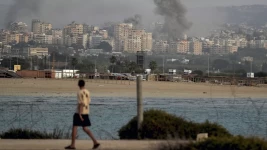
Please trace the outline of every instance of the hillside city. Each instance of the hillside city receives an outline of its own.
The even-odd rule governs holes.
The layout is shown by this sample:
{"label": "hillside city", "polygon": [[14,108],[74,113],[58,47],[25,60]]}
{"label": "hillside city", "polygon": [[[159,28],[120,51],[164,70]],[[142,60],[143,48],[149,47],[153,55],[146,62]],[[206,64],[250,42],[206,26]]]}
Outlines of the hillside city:
{"label": "hillside city", "polygon": [[[42,45],[56,45],[70,47],[76,45],[83,50],[79,52],[84,54],[110,52],[120,52],[135,53],[138,51],[145,51],[152,52],[156,54],[163,53],[174,53],[199,55],[214,54],[219,55],[233,53],[237,52],[239,48],[267,48],[267,43],[266,39],[267,31],[267,25],[261,28],[255,28],[244,24],[238,25],[225,24],[224,29],[212,31],[210,36],[197,38],[195,37],[188,37],[185,33],[182,38],[174,40],[168,40],[166,34],[161,34],[157,39],[153,39],[153,32],[147,32],[143,29],[136,29],[131,23],[109,24],[102,28],[85,24],[80,24],[73,22],[60,29],[54,29],[52,24],[38,20],[32,20],[32,26],[31,31],[28,31],[28,25],[22,22],[15,22],[10,24],[7,29],[2,29],[0,34],[1,54],[3,56],[9,56],[13,57],[17,55],[17,51],[22,52],[13,45],[27,43],[36,43]],[[112,50],[97,48],[102,43],[107,42],[112,48]],[[158,22],[153,24],[153,30],[159,30],[163,27],[163,23]],[[49,55],[45,48],[36,54],[29,52],[30,56],[37,55]],[[34,51],[33,46],[30,50]]]}
{"label": "hillside city", "polygon": [[[251,51],[255,49],[263,50],[267,49],[267,26],[255,27],[244,24],[225,24],[218,30],[211,30],[211,35],[204,37],[189,37],[185,34],[178,39],[169,39],[167,34],[163,32],[157,32],[162,30],[164,24],[160,22],[153,23],[149,32],[136,26],[132,23],[107,23],[101,27],[73,22],[60,29],[55,29],[52,24],[44,21],[33,19],[30,32],[28,24],[21,22],[16,22],[10,23],[6,29],[2,29],[0,35],[0,63],[2,59],[2,67],[13,68],[13,64],[21,65],[18,61],[26,60],[26,65],[22,66],[23,69],[51,69],[53,61],[57,61],[58,68],[74,68],[71,59],[75,58],[83,58],[102,55],[106,55],[110,58],[112,55],[119,56],[133,56],[140,52],[144,52],[149,56],[154,58],[150,58],[151,62],[154,59],[158,63],[157,67],[162,67],[158,71],[166,69],[180,69],[184,71],[185,67],[180,68],[174,65],[169,66],[169,68],[164,68],[164,63],[177,61],[177,59],[172,59],[172,56],[182,56],[180,60],[180,64],[188,64],[190,60],[186,57],[191,58],[191,68],[186,67],[188,69],[197,70],[201,70],[207,73],[207,64],[200,60],[201,63],[198,63],[193,60],[194,56],[198,56],[206,61],[209,56],[211,60],[221,56],[228,56],[230,55],[237,56],[238,52],[245,49]],[[242,62],[248,67],[238,68],[244,72],[250,72],[252,68],[256,71],[264,71],[266,65],[264,60],[252,67],[248,62],[252,62],[256,60],[252,56],[246,55],[242,57],[234,60],[238,67]],[[90,64],[90,69],[77,68],[81,70],[87,70],[84,72],[94,72],[97,64],[92,61],[84,61],[79,63]],[[227,65],[224,67],[216,67],[212,66],[213,71],[226,69],[231,70],[232,66]],[[156,56],[169,55],[169,59],[163,60],[163,65],[161,58]],[[130,58],[124,58],[124,60],[136,60],[134,56]],[[102,68],[102,72],[111,67],[105,65],[105,69]],[[119,59],[120,62],[116,62],[118,66],[122,63],[123,59]],[[220,63],[231,64],[231,60]],[[49,67],[46,63],[49,62]]]}

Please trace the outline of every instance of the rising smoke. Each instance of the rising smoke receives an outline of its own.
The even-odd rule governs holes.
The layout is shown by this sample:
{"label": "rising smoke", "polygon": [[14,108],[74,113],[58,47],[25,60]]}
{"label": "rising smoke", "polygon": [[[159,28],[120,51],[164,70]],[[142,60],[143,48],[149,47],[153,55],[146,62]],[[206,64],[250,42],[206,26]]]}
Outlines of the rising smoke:
{"label": "rising smoke", "polygon": [[8,26],[11,22],[18,21],[16,20],[22,17],[23,18],[27,17],[38,16],[40,12],[40,9],[42,0],[13,0],[15,4],[11,5],[5,18],[5,25]]}
{"label": "rising smoke", "polygon": [[180,0],[154,0],[155,5],[157,6],[156,10],[156,14],[163,16],[165,21],[162,32],[167,33],[169,38],[169,40],[177,40],[177,39],[182,37],[185,31],[189,30],[191,28],[192,24],[192,23],[187,20],[186,15],[187,11],[183,4],[182,4]]}
{"label": "rising smoke", "polygon": [[138,14],[135,15],[135,16],[127,18],[128,19],[124,19],[124,23],[132,23],[135,28],[138,29],[142,28],[142,16]]}

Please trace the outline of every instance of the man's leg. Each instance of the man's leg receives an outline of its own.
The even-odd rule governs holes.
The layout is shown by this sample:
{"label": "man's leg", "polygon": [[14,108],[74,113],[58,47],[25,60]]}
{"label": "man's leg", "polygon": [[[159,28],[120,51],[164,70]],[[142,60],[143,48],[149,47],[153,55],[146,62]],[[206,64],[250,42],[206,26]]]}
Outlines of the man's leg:
{"label": "man's leg", "polygon": [[73,126],[72,133],[72,138],[71,147],[75,148],[73,147],[75,147],[75,142],[77,134],[77,129],[78,127],[77,126]]}
{"label": "man's leg", "polygon": [[87,133],[87,134],[92,140],[94,144],[94,145],[99,144],[92,133],[89,129],[90,128],[84,127],[83,126],[83,131]]}

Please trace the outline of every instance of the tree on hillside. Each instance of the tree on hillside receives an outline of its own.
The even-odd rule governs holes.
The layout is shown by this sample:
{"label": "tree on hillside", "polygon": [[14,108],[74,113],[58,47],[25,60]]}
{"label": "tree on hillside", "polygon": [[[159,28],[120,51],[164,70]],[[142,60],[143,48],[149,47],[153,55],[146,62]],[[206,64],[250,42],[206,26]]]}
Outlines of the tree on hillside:
{"label": "tree on hillside", "polygon": [[103,49],[104,52],[112,52],[112,47],[109,43],[104,41],[105,42],[101,42],[100,45],[99,45],[95,48],[99,49]]}
{"label": "tree on hillside", "polygon": [[84,46],[79,44],[72,44],[71,47],[73,47],[75,50],[80,49],[84,49]]}
{"label": "tree on hillside", "polygon": [[78,65],[78,61],[77,58],[73,57],[75,58],[72,58],[71,62],[73,69],[73,78],[75,75],[74,71],[76,66]]}
{"label": "tree on hillside", "polygon": [[151,70],[153,74],[154,72],[157,68],[157,64],[156,61],[151,61],[149,64],[149,67]]}
{"label": "tree on hillside", "polygon": [[135,74],[135,72],[138,67],[136,63],[137,62],[130,62],[128,67],[130,72],[133,73],[134,72]]}
{"label": "tree on hillside", "polygon": [[113,56],[110,58],[110,63],[111,63],[113,67],[112,66],[112,71],[113,73],[114,66],[117,61],[117,57]]}
{"label": "tree on hillside", "polygon": [[213,61],[213,68],[217,69],[215,70],[220,70],[225,69],[229,66],[229,62],[225,60],[221,59],[217,59]]}
{"label": "tree on hillside", "polygon": [[110,58],[110,63],[115,64],[117,61],[117,57],[113,56]]}
{"label": "tree on hillside", "polygon": [[262,66],[262,70],[263,72],[267,72],[267,63],[263,63]]}
{"label": "tree on hillside", "polygon": [[255,72],[255,77],[267,77],[267,73],[265,72],[257,72],[256,74]]}
{"label": "tree on hillside", "polygon": [[199,70],[196,70],[191,73],[194,74],[195,74],[199,76],[203,76],[203,71]]}

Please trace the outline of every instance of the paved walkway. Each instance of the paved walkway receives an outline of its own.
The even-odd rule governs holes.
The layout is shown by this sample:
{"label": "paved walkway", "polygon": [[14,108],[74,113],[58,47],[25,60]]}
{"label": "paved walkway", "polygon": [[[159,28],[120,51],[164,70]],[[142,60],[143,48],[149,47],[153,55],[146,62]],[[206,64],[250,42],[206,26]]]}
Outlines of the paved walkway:
{"label": "paved walkway", "polygon": [[[6,140],[0,139],[0,150],[63,150],[65,146],[69,145],[70,144],[70,140]],[[116,141],[99,141],[101,144],[99,150],[157,150],[157,148],[160,143],[164,143],[164,141],[139,141],[133,140],[135,141],[114,140]],[[78,140],[76,144],[76,149],[79,150],[87,150],[91,149],[93,145],[91,141],[87,140]]]}

